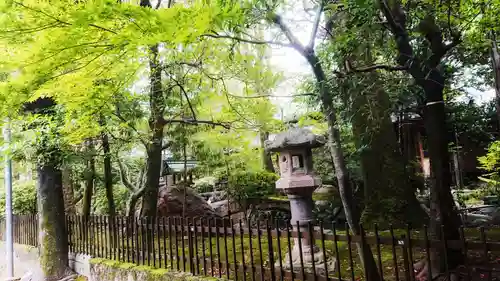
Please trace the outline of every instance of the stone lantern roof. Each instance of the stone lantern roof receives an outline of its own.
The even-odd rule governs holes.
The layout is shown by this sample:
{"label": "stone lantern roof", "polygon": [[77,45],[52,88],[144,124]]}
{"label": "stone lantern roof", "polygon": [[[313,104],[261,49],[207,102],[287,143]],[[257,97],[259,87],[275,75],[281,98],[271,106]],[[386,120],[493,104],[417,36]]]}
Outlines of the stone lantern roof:
{"label": "stone lantern roof", "polygon": [[274,140],[265,142],[265,146],[266,150],[271,151],[282,151],[284,150],[301,148],[306,149],[310,149],[323,146],[327,142],[323,136],[313,134],[309,129],[301,128],[292,128],[275,136]]}

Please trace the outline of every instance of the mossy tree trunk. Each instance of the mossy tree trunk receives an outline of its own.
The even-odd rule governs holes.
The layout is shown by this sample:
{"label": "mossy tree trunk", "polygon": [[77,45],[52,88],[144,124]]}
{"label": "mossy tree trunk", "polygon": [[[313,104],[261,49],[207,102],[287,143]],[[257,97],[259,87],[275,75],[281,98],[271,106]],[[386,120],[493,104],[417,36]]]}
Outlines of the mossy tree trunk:
{"label": "mossy tree trunk", "polygon": [[62,180],[62,173],[55,163],[48,163],[37,167],[38,177],[38,201],[39,223],[40,263],[43,274],[44,281],[58,280],[66,275],[68,262],[68,241],[65,220]]}
{"label": "mossy tree trunk", "polygon": [[44,130],[44,134],[37,135],[35,146],[36,150],[33,156],[37,163],[37,172],[38,176],[37,189],[37,198],[40,263],[43,281],[53,281],[58,280],[66,276],[69,271],[68,264],[68,238],[66,226],[62,171],[61,171],[63,160],[60,142],[53,140],[61,138],[58,130],[58,126],[48,125],[51,122],[58,122],[55,108],[56,102],[50,98],[40,98],[33,102],[24,104],[24,111],[28,113],[40,114],[40,117],[30,125],[33,129]]}

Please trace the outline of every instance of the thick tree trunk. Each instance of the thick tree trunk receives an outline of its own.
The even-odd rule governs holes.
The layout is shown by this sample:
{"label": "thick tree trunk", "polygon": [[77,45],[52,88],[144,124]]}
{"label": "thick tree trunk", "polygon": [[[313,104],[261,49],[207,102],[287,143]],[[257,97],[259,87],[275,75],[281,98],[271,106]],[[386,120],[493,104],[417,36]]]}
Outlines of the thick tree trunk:
{"label": "thick tree trunk", "polygon": [[[424,85],[427,102],[424,113],[425,128],[428,136],[428,147],[431,170],[431,183],[430,202],[431,220],[430,229],[433,236],[438,239],[443,238],[447,240],[460,240],[459,228],[461,224],[451,192],[452,178],[450,170],[450,158],[448,150],[448,129],[446,125],[446,120],[445,107],[443,97],[443,86],[446,79],[436,71]],[[445,264],[444,254],[442,249],[434,249],[431,259],[431,263],[434,273],[443,272],[448,269],[453,269],[463,263],[463,256],[459,250],[447,249],[448,265]]]}
{"label": "thick tree trunk", "polygon": [[161,70],[158,52],[158,44],[150,48],[151,52],[150,65],[150,82],[151,86],[150,93],[150,105],[151,115],[149,121],[149,126],[152,133],[147,149],[147,155],[148,157],[146,165],[147,172],[146,177],[146,184],[141,213],[142,216],[155,217],[157,212],[157,207],[159,183],[161,174],[162,148],[164,121],[163,116],[165,105],[161,80]]}
{"label": "thick tree trunk", "polygon": [[265,142],[268,138],[269,137],[269,133],[264,131],[260,131],[259,134],[262,152],[262,157],[263,167],[266,171],[274,173],[275,172],[271,156],[271,153],[265,149]]}
{"label": "thick tree trunk", "polygon": [[87,144],[88,152],[90,155],[87,161],[87,168],[86,173],[85,186],[83,198],[83,208],[82,213],[85,219],[87,219],[90,217],[92,200],[93,193],[94,189],[95,169],[95,164],[94,151],[93,142],[91,139]]}
{"label": "thick tree trunk", "polygon": [[62,180],[62,172],[52,164],[45,164],[37,168],[38,176],[38,196],[40,259],[40,263],[43,274],[44,281],[50,281],[57,280],[63,277],[67,274],[68,256],[68,244],[65,220]]}
{"label": "thick tree trunk", "polygon": [[[353,193],[348,174],[348,170],[345,162],[341,139],[336,117],[336,112],[333,106],[332,96],[328,88],[326,76],[318,59],[313,50],[311,50],[305,54],[305,56],[313,70],[315,76],[320,90],[320,97],[322,104],[323,113],[326,117],[328,126],[328,144],[333,161],[340,195],[343,204],[345,216],[351,230],[356,235],[360,235],[361,231],[359,223],[360,215],[353,200]],[[365,242],[361,242],[356,244],[365,272],[369,275],[365,277],[370,281],[377,281],[381,279],[378,273],[377,268],[370,246]]]}
{"label": "thick tree trunk", "polygon": [[[400,65],[408,67],[408,72],[424,91],[426,100],[424,111],[424,120],[428,141],[428,148],[431,168],[430,209],[431,217],[430,228],[434,239],[447,239],[456,240],[460,239],[459,228],[461,222],[457,212],[451,192],[451,184],[450,159],[448,149],[448,134],[443,94],[443,90],[446,84],[446,80],[439,68],[442,59],[448,50],[461,41],[454,37],[452,43],[444,44],[440,27],[436,25],[434,17],[430,15],[424,18],[419,25],[420,31],[430,44],[431,55],[423,59],[414,54],[406,24],[406,16],[399,1],[395,0],[388,3],[384,0],[380,0],[380,6],[393,33],[398,52],[397,60]],[[463,263],[463,254],[459,251],[447,249],[448,261],[446,265],[442,247],[432,248],[431,263],[433,275],[452,269]]]}
{"label": "thick tree trunk", "polygon": [[106,192],[106,196],[108,205],[108,213],[110,217],[115,217],[116,213],[116,209],[114,200],[113,189],[113,180],[111,160],[110,147],[108,136],[106,133],[102,132],[101,135],[101,139],[104,156],[104,184]]}

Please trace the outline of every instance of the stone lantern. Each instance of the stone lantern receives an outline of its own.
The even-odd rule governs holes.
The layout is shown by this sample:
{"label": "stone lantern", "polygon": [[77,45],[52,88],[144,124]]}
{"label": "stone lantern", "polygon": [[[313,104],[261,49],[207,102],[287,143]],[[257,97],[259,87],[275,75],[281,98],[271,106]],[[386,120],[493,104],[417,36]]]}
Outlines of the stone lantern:
{"label": "stone lantern", "polygon": [[[312,213],[314,206],[312,195],[315,189],[321,185],[321,179],[315,175],[313,169],[312,148],[320,147],[325,144],[325,140],[323,136],[314,135],[310,130],[302,128],[292,128],[285,132],[278,134],[273,141],[266,141],[265,145],[267,150],[279,153],[280,178],[276,183],[276,188],[280,190],[284,190],[288,197],[290,202],[290,207],[292,216],[291,220],[294,230],[299,230],[303,233],[308,231],[308,225],[313,219]],[[315,246],[311,247],[309,239],[301,239],[302,252],[304,265],[311,265],[314,252],[314,260],[316,265],[320,264],[324,262],[324,254]],[[300,250],[297,237],[295,238],[292,253],[292,263],[296,269],[300,264]],[[291,263],[288,259],[284,264],[287,266]],[[297,222],[299,226],[297,229]]]}

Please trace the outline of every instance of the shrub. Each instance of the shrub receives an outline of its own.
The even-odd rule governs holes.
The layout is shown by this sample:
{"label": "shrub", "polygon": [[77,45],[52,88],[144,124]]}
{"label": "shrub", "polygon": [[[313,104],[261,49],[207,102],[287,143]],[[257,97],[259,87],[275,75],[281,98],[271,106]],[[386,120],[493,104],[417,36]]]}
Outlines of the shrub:
{"label": "shrub", "polygon": [[214,187],[217,180],[217,178],[213,177],[203,177],[195,181],[193,186],[196,191],[200,193],[210,192],[214,190]]}
{"label": "shrub", "polygon": [[228,177],[228,193],[231,199],[242,203],[263,198],[275,193],[275,183],[278,178],[276,174],[265,171],[249,172],[251,171],[239,171],[234,173]]}
{"label": "shrub", "polygon": [[[36,214],[36,183],[33,179],[32,181],[19,181],[13,182],[12,193],[12,204],[13,214],[19,215]],[[2,193],[0,195],[0,207],[2,211],[5,210],[5,194],[2,189]]]}
{"label": "shrub", "polygon": [[500,196],[500,141],[496,141],[490,144],[488,149],[488,153],[484,156],[478,158],[478,160],[482,169],[488,172],[484,177],[479,177],[479,179],[487,183],[487,188],[483,188],[483,195],[493,195]]}

